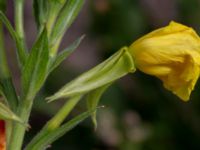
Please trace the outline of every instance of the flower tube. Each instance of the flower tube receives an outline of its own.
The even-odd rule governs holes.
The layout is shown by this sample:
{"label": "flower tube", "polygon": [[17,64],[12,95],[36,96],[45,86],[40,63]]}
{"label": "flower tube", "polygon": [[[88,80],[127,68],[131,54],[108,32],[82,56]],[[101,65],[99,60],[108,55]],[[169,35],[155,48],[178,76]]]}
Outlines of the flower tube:
{"label": "flower tube", "polygon": [[175,22],[171,22],[168,26],[158,29],[148,34],[137,40],[132,44],[128,47],[124,47],[119,50],[109,58],[100,64],[76,78],[74,80],[67,84],[56,93],[53,96],[46,98],[52,101],[56,99],[70,97],[79,94],[83,95],[91,91],[102,87],[113,82],[129,73],[133,73],[137,69],[147,74],[155,76],[162,80],[163,84],[165,88],[171,91],[180,98],[185,101],[189,100],[190,95],[199,77],[200,71],[200,39],[196,32],[191,28],[181,24]]}

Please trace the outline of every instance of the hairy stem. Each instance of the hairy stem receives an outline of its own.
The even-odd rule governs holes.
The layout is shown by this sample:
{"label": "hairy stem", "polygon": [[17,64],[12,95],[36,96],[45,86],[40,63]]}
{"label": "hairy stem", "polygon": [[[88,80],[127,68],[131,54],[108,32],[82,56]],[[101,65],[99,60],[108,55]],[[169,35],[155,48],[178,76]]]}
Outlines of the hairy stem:
{"label": "hairy stem", "polygon": [[[9,150],[21,150],[22,146],[25,133],[26,129],[26,127],[21,124],[17,123],[15,123],[13,129],[13,131],[10,144],[9,145]],[[27,98],[23,100],[22,101],[18,110],[18,116],[26,123],[28,123],[29,118],[32,107],[34,97],[33,99],[33,97],[31,98]]]}
{"label": "hairy stem", "polygon": [[33,139],[27,146],[25,149],[26,150],[31,150],[35,148],[39,144],[41,139],[45,138],[49,133],[60,126],[61,124],[73,109],[80,100],[82,96],[77,96],[70,98],[65,104],[56,114],[56,115],[51,118],[53,119],[50,119],[42,129]]}

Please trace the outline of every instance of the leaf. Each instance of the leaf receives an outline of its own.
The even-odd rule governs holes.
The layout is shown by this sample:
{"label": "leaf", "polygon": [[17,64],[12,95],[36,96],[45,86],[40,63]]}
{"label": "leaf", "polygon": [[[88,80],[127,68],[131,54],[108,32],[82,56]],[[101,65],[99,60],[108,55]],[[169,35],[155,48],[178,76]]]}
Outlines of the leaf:
{"label": "leaf", "polygon": [[74,95],[83,94],[95,89],[96,89],[112,82],[122,77],[128,73],[136,71],[135,70],[135,68],[132,56],[131,55],[126,47],[124,47],[109,58],[100,64],[88,71],[84,73],[64,86],[57,92],[52,96],[47,98],[50,101],[52,101],[60,98],[69,97]]}
{"label": "leaf", "polygon": [[18,60],[20,65],[23,66],[26,60],[27,56],[27,54],[24,48],[23,44],[18,35],[15,31],[7,18],[1,10],[0,12],[0,21],[2,21],[6,27],[10,34],[13,40],[15,41],[17,49]]}
{"label": "leaf", "polygon": [[46,136],[45,136],[36,143],[29,143],[25,149],[26,150],[40,150],[45,149],[49,146],[48,145],[52,143],[58,139],[71,130],[84,120],[90,116],[96,109],[94,110],[90,110],[83,113],[77,116],[71,120],[61,126],[60,127],[53,130],[51,131],[50,129],[47,133]]}
{"label": "leaf", "polygon": [[6,106],[2,103],[0,101],[0,119],[7,120],[12,120],[22,123],[22,120],[16,115]]}
{"label": "leaf", "polygon": [[69,27],[77,16],[83,5],[84,1],[85,0],[68,0],[65,4],[61,11],[53,28],[52,33],[50,37],[50,45],[54,45],[64,34]]}
{"label": "leaf", "polygon": [[75,41],[68,47],[59,53],[56,57],[50,68],[50,72],[51,72],[57,67],[71,54],[79,45],[83,39],[84,37],[84,35],[82,36]]}
{"label": "leaf", "polygon": [[48,14],[48,0],[33,0],[33,5],[34,15],[38,28],[40,27],[46,22]]}
{"label": "leaf", "polygon": [[18,103],[18,100],[13,83],[11,77],[10,71],[8,67],[7,60],[5,52],[5,48],[4,44],[5,44],[4,40],[3,27],[1,22],[0,25],[0,81],[1,91],[2,95],[3,95],[9,104],[10,108],[14,111],[15,111]]}
{"label": "leaf", "polygon": [[23,69],[22,76],[22,82],[23,94],[31,94],[31,96],[35,95],[38,90],[40,89],[43,84],[45,80],[47,75],[49,58],[48,42],[47,33],[46,29],[44,29],[40,36],[34,45],[31,51],[27,61]]}
{"label": "leaf", "polygon": [[[105,91],[112,83],[105,85],[101,87],[89,92],[87,95],[87,106],[89,110],[95,110],[93,109],[97,108],[99,101],[101,97]],[[92,120],[94,125],[95,130],[97,128],[96,113],[96,111],[94,111],[91,116],[92,116]]]}
{"label": "leaf", "polygon": [[16,111],[17,107],[19,101],[16,93],[15,88],[12,81],[11,77],[7,77],[9,78],[1,79],[0,84],[0,93],[7,101],[9,105],[14,112]]}

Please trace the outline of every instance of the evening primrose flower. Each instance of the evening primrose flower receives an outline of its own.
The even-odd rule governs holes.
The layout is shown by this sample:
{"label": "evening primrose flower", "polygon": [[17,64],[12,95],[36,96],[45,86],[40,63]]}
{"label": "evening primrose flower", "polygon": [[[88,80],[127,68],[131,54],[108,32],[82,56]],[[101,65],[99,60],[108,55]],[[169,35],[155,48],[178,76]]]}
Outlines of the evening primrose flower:
{"label": "evening primrose flower", "polygon": [[165,88],[171,91],[183,100],[186,101],[189,99],[192,89],[193,90],[199,76],[200,70],[200,38],[192,28],[183,25],[175,22],[171,22],[168,26],[161,28],[150,33],[134,42],[129,48],[129,50],[134,60],[136,67],[144,73],[158,77],[163,83]]}

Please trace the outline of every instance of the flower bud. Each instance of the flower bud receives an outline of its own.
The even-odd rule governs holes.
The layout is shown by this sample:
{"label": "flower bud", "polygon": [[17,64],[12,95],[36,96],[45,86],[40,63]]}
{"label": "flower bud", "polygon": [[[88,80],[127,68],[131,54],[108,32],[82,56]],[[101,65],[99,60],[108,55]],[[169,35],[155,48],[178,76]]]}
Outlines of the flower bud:
{"label": "flower bud", "polygon": [[129,50],[135,62],[136,67],[143,72],[147,74],[152,75],[157,77],[163,81],[164,87],[171,91],[183,100],[187,101],[189,98],[192,90],[193,90],[199,76],[200,68],[200,41],[199,37],[193,29],[178,23],[171,22],[168,26],[161,28],[150,33],[139,39],[132,44],[129,48]]}

